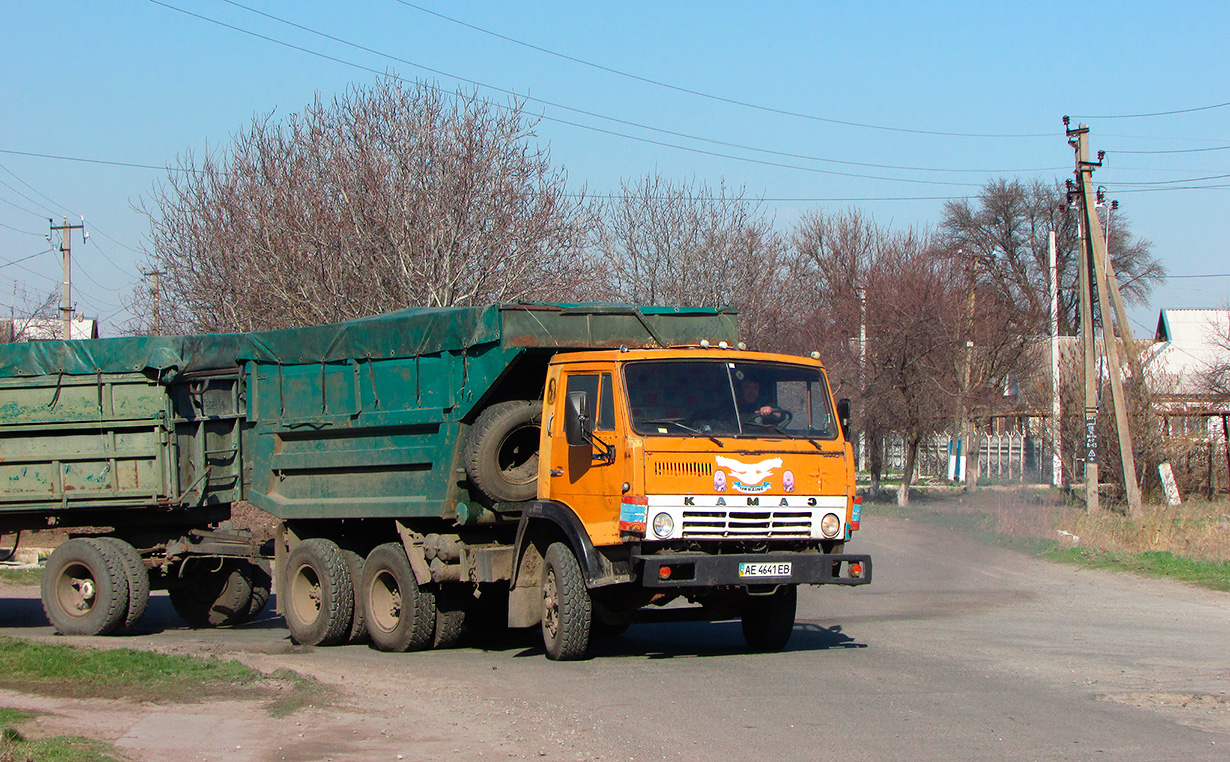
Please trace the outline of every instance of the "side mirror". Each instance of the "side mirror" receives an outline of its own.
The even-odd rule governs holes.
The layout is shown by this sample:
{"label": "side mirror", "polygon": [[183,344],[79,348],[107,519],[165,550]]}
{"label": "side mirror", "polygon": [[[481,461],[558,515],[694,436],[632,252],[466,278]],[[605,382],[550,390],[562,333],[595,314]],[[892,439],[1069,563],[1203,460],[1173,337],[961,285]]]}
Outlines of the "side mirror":
{"label": "side mirror", "polygon": [[564,430],[566,442],[570,446],[588,446],[592,448],[589,414],[589,402],[588,393],[583,391],[576,391],[567,393],[565,409]]}
{"label": "side mirror", "polygon": [[841,398],[837,404],[837,413],[839,422],[844,438],[849,440],[850,436],[851,414],[851,402],[849,398]]}

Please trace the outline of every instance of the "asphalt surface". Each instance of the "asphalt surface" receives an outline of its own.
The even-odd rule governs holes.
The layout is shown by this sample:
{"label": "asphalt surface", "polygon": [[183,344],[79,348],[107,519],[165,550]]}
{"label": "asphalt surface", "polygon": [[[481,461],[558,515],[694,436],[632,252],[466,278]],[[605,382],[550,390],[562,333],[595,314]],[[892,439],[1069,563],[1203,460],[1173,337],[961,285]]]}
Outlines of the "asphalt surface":
{"label": "asphalt surface", "polygon": [[[271,608],[259,621],[236,630],[195,631],[182,628],[163,596],[156,597],[138,635],[92,641],[167,651],[232,655],[262,669],[292,668],[340,688],[335,705],[276,720],[246,707],[244,723],[228,722],[235,707],[196,707],[179,714],[167,709],[110,705],[113,740],[139,758],[155,759],[174,751],[186,759],[321,760],[500,758],[646,760],[1224,760],[1230,751],[1230,596],[1173,583],[1055,565],[980,544],[962,535],[900,519],[871,518],[850,548],[874,556],[874,582],[861,588],[805,588],[800,592],[798,620],[790,644],[782,654],[745,654],[739,623],[638,623],[621,637],[597,645],[593,659],[577,663],[548,662],[533,632],[498,643],[416,654],[382,654],[362,646],[311,650],[292,645]],[[32,588],[0,588],[0,634],[87,643],[51,635]],[[88,714],[91,707],[76,704],[63,710]]]}

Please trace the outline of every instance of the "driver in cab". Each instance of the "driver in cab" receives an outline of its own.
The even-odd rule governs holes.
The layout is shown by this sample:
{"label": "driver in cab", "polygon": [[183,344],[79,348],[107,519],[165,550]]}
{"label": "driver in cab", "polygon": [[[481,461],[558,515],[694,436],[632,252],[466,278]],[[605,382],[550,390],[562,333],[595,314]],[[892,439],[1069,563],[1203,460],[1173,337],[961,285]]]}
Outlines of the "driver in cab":
{"label": "driver in cab", "polygon": [[740,418],[746,423],[750,423],[754,425],[776,425],[782,423],[786,417],[782,410],[762,402],[759,382],[751,378],[745,378],[740,382],[737,397]]}

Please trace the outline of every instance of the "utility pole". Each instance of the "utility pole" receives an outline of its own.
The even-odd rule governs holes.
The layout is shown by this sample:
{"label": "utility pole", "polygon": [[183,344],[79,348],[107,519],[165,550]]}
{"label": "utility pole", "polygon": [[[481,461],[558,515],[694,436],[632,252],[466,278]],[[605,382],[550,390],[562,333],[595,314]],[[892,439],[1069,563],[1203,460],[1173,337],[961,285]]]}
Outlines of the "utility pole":
{"label": "utility pole", "polygon": [[[1092,176],[1094,169],[1101,166],[1102,152],[1096,162],[1089,160],[1088,129],[1084,124],[1072,129],[1065,118],[1067,136],[1076,153],[1076,175],[1078,179],[1084,249],[1085,255],[1082,259],[1082,329],[1089,328],[1085,339],[1086,403],[1086,426],[1087,448],[1095,456],[1092,502],[1087,505],[1088,510],[1096,510],[1096,393],[1098,382],[1092,372],[1094,344],[1093,336],[1092,303],[1095,292],[1101,316],[1103,343],[1110,380],[1116,428],[1129,515],[1134,516],[1140,512],[1141,497],[1135,469],[1134,456],[1122,381],[1122,370],[1114,327],[1109,283],[1114,281],[1114,273],[1106,249],[1106,242],[1096,210]],[[1131,353],[1132,343],[1127,322],[1120,322],[1119,329]],[[1091,497],[1088,478],[1086,485],[1087,500]],[[1093,392],[1092,419],[1090,415],[1091,388]]]}
{"label": "utility pole", "polygon": [[[860,393],[865,399],[866,389],[866,355],[867,341],[866,318],[866,288],[860,287],[856,289],[860,305],[859,354],[859,371]],[[858,463],[860,469],[867,468],[866,454],[867,443],[864,411],[864,425],[860,425]]]}
{"label": "utility pole", "polygon": [[166,274],[166,272],[158,269],[149,271],[142,271],[143,276],[152,278],[152,286],[150,291],[152,298],[152,311],[153,315],[152,328],[153,335],[161,335],[160,318],[160,286],[159,279],[161,275]]}
{"label": "utility pole", "polygon": [[1048,258],[1051,302],[1050,311],[1051,377],[1052,384],[1051,417],[1052,471],[1052,486],[1060,488],[1064,485],[1061,446],[1061,430],[1060,366],[1058,324],[1058,277],[1056,232],[1052,230],[1049,234],[1048,249],[1049,254]]}
{"label": "utility pole", "polygon": [[71,340],[71,330],[73,313],[71,299],[71,231],[75,229],[84,230],[83,218],[80,224],[70,225],[65,217],[61,226],[54,226],[54,220],[49,220],[51,232],[62,232],[60,248],[63,262],[62,297],[60,309],[63,327],[62,340]]}
{"label": "utility pole", "polygon": [[[972,362],[974,344],[972,339],[976,301],[976,261],[971,257],[967,265],[968,281],[965,352],[962,373],[961,420],[962,432],[961,450],[956,463],[959,476],[964,482],[968,491],[976,491],[978,478],[978,461],[980,454],[980,443],[976,445],[974,441],[976,434],[973,423],[973,412],[971,404]],[[963,256],[965,251],[961,250],[959,254]],[[976,466],[971,472],[970,465]]]}

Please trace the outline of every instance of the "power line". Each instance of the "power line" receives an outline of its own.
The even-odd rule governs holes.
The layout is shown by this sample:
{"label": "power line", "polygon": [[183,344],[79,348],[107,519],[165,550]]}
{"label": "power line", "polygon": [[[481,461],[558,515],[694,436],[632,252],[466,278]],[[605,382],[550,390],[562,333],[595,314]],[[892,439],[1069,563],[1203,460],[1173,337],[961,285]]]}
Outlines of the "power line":
{"label": "power line", "polygon": [[0,223],[0,227],[22,234],[39,237],[43,237],[45,234],[32,232],[19,229],[3,223]]}
{"label": "power line", "polygon": [[76,216],[76,213],[60,204],[44,194],[36,188],[13,172],[5,165],[0,162],[0,169],[2,169],[27,188],[53,205],[58,206]]}
{"label": "power line", "polygon": [[1230,178],[1230,174],[1221,174],[1219,175],[1189,178],[1176,180],[1141,182],[1116,182],[1115,186],[1143,186],[1166,185],[1187,183]]}
{"label": "power line", "polygon": [[[849,121],[790,111],[708,93],[641,76],[555,51],[495,32],[425,8],[403,0],[394,0],[402,5],[487,35],[549,55],[640,82],[715,101],[775,114],[845,126],[902,133],[954,137],[987,138],[1028,138],[1053,137],[1052,133],[1024,134],[993,134],[934,131],[879,125]],[[231,0],[222,0],[228,4],[248,10],[253,10]]]}
{"label": "power line", "polygon": [[1173,115],[1218,109],[1230,106],[1230,102],[1176,110],[1146,113],[1132,114],[1106,115],[1073,115],[1073,119],[1122,119],[1141,118]]}
{"label": "power line", "polygon": [[[81,215],[62,204],[58,203],[13,172],[6,166],[0,163],[0,169],[2,169],[23,185],[50,203],[68,212],[72,215],[82,217]],[[90,226],[93,231],[107,238],[121,247],[126,248],[140,255],[142,252],[127,245],[111,236],[103,230],[96,223],[92,222]],[[102,248],[92,239],[86,239],[92,242],[100,253],[107,261],[118,269],[123,270],[125,269],[112,260]],[[87,161],[70,157],[43,155],[42,158],[55,158],[80,161]],[[19,152],[1,151],[7,153],[17,153]],[[33,200],[23,195],[28,200]],[[13,188],[5,183],[7,187]]]}
{"label": "power line", "polygon": [[7,204],[41,219],[46,219],[45,215],[28,209],[1,197],[0,202]]}
{"label": "power line", "polygon": [[[721,141],[664,129],[568,106],[547,100],[519,95],[514,91],[490,85],[446,72],[345,40],[264,12],[224,0],[255,14],[283,24],[356,49],[408,65],[431,73],[535,103],[611,122],[684,139],[774,155],[831,163],[876,166],[819,157],[807,157]],[[894,182],[965,187],[977,187],[973,184],[855,174],[766,161],[703,150],[645,138],[543,115],[543,120],[650,144],[706,155],[762,165],[837,176]],[[194,18],[259,39],[340,64],[407,82],[404,78],[233,25],[156,0],[148,0],[152,3]],[[484,100],[485,104],[508,111],[508,106]],[[424,84],[431,89],[450,95],[441,88]],[[925,170],[930,171],[968,171],[964,170]]]}
{"label": "power line", "polygon": [[1107,154],[1134,154],[1138,155],[1151,154],[1176,154],[1187,153],[1206,152],[1230,150],[1230,145],[1205,148],[1183,149],[1159,150],[1150,151],[1112,150],[1108,150]]}
{"label": "power line", "polygon": [[[866,202],[889,201],[926,201],[971,200],[972,196],[901,196],[899,197],[749,197],[744,200],[760,203],[797,203],[820,202]],[[562,194],[570,198],[584,198],[600,200],[621,200],[626,196],[615,194]],[[730,197],[711,197],[689,197],[689,200],[706,202],[735,200]],[[650,196],[651,200],[663,200],[669,198],[664,196]]]}
{"label": "power line", "polygon": [[86,163],[167,171],[192,171],[190,170],[182,170],[172,167],[107,160],[81,158],[41,153],[0,149],[0,153],[40,158],[55,159]]}
{"label": "power line", "polygon": [[19,190],[3,180],[0,180],[0,184],[12,191],[24,199],[30,202],[36,206],[44,210],[48,214],[53,216],[57,213],[48,208],[36,200],[31,198],[23,193]]}
{"label": "power line", "polygon": [[1155,187],[1131,188],[1118,188],[1118,184],[1112,183],[1107,183],[1106,187],[1113,190],[1115,194],[1132,193],[1148,193],[1174,191],[1197,190],[1213,190],[1230,188],[1230,184],[1203,185],[1185,186]]}
{"label": "power line", "polygon": [[26,261],[33,258],[52,251],[53,249],[49,248],[42,251],[14,260],[4,260],[0,265],[1,268],[11,265],[18,265],[18,263]]}
{"label": "power line", "polygon": [[1207,278],[1213,278],[1230,277],[1230,273],[1217,273],[1213,274],[1198,274],[1176,275],[1168,275],[1166,279],[1184,279]]}

